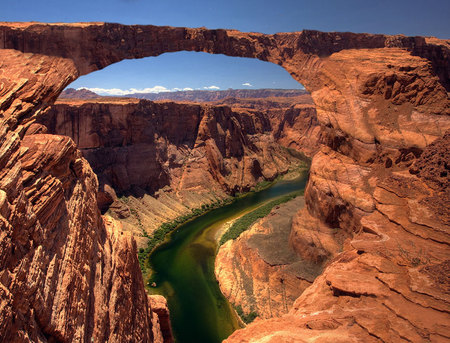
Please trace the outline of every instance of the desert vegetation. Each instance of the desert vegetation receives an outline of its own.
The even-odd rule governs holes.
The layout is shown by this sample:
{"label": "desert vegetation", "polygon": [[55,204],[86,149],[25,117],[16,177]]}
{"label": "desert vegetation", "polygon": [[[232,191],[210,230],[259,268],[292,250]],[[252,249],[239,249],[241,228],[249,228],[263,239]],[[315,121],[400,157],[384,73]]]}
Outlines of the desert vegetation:
{"label": "desert vegetation", "polygon": [[230,228],[229,230],[225,232],[221,238],[219,245],[220,246],[227,242],[229,240],[233,240],[240,236],[239,235],[250,227],[254,223],[259,219],[264,217],[268,215],[274,207],[286,202],[300,195],[303,195],[303,190],[301,191],[297,191],[284,196],[279,197],[271,201],[264,204],[259,207],[236,220]]}
{"label": "desert vegetation", "polygon": [[254,321],[257,316],[258,318],[258,313],[254,311],[250,311],[249,313],[245,314],[241,306],[242,305],[236,305],[238,306],[234,306],[234,308],[241,319],[245,324],[249,324]]}
{"label": "desert vegetation", "polygon": [[199,208],[192,209],[190,213],[180,216],[173,220],[164,223],[150,235],[143,229],[143,235],[148,238],[147,247],[139,249],[138,254],[139,262],[143,275],[146,275],[149,267],[148,258],[152,251],[158,246],[164,242],[168,234],[183,224],[213,209],[232,203],[235,199],[231,197],[227,199],[219,199],[212,203],[203,205]]}

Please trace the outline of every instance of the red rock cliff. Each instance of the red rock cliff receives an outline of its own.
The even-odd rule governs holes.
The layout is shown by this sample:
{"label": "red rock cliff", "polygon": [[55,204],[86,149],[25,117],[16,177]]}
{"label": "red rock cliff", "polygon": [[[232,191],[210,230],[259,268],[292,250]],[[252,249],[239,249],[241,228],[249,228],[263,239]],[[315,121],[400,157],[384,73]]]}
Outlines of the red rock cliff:
{"label": "red rock cliff", "polygon": [[272,179],[289,168],[289,154],[278,147],[271,135],[272,128],[268,115],[259,111],[232,110],[226,106],[217,106],[168,102],[156,103],[146,100],[127,99],[108,99],[104,101],[64,102],[59,101],[45,117],[43,121],[52,133],[65,135],[72,137],[90,163],[97,175],[121,193],[126,192],[137,186],[149,192],[154,192],[168,185],[175,191],[180,192],[193,189],[201,194],[215,189],[218,193],[246,191],[259,182],[265,179]]}
{"label": "red rock cliff", "polygon": [[38,134],[24,137],[23,132],[3,131],[2,137],[1,212],[1,270],[0,337],[6,342],[39,341],[108,341],[121,341],[138,337],[144,341],[152,341],[152,324],[139,266],[136,260],[136,243],[128,236],[124,235],[112,220],[101,217],[96,205],[97,178],[70,138],[62,136]]}
{"label": "red rock cliff", "polygon": [[[136,257],[115,246],[115,240],[102,225],[99,213],[95,209],[95,188],[86,164],[70,154],[79,154],[75,148],[68,156],[47,153],[53,149],[42,148],[37,155],[32,150],[65,138],[44,137],[40,145],[24,135],[25,129],[46,110],[64,88],[77,77],[126,58],[140,58],[172,51],[189,50],[257,58],[281,65],[311,93],[328,144],[314,157],[306,196],[307,214],[319,224],[345,231],[350,236],[343,250],[296,302],[288,316],[254,324],[231,335],[228,342],[286,342],[313,339],[332,342],[365,341],[444,341],[449,339],[448,263],[450,259],[448,209],[448,136],[442,137],[450,127],[448,91],[450,87],[449,41],[430,38],[308,31],[270,35],[232,31],[93,23],[83,24],[4,24],[0,24],[0,52],[2,63],[0,78],[1,149],[0,164],[2,198],[1,213],[1,335],[7,337],[70,340],[74,337],[96,337],[119,341],[123,337],[139,340],[150,339],[150,332],[141,314],[137,323],[130,312],[146,313],[145,299],[138,301],[131,293],[142,294],[142,281],[128,271],[137,269]],[[87,259],[82,251],[90,245],[76,239],[78,232],[81,239],[103,242],[97,247],[111,246],[111,252],[97,253],[97,260]],[[45,238],[55,230],[74,232],[73,239],[50,241],[58,246],[48,248]],[[119,278],[110,273],[106,280],[92,275],[92,270],[106,272],[107,261],[117,268]],[[292,242],[301,254],[304,242],[292,238]],[[125,292],[125,297],[114,297],[116,289]],[[109,289],[107,279],[117,286]],[[77,203],[84,196],[92,200]],[[124,312],[113,312],[118,305]]]}

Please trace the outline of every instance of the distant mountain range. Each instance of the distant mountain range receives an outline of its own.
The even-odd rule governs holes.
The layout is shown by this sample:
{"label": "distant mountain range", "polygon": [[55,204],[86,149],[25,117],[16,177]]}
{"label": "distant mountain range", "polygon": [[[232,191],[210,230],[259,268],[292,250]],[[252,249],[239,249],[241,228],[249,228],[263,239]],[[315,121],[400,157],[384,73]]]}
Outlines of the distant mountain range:
{"label": "distant mountain range", "polygon": [[81,89],[77,90],[73,88],[69,88],[65,90],[60,94],[59,98],[70,99],[92,99],[101,97],[100,95],[96,94],[96,93],[86,89]]}
{"label": "distant mountain range", "polygon": [[[131,97],[152,100],[167,100],[182,101],[205,102],[209,102],[221,100],[227,98],[258,98],[281,97],[294,97],[308,94],[307,90],[293,89],[230,89],[228,90],[221,90],[217,91],[205,90],[181,91],[173,92],[149,93],[130,94],[125,97]],[[60,98],[71,99],[75,98],[82,99],[90,99],[97,98],[102,96],[86,89],[77,90],[72,88],[68,88],[61,93]]]}

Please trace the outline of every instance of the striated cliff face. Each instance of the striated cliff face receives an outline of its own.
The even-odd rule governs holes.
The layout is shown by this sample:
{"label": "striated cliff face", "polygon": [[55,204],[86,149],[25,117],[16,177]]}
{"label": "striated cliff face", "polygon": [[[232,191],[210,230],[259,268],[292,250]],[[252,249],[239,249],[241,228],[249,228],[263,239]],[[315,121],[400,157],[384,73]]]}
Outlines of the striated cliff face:
{"label": "striated cliff face", "polygon": [[283,146],[299,151],[309,157],[311,157],[318,151],[321,131],[317,118],[316,110],[312,99],[309,94],[305,93],[301,95],[289,97],[247,98],[228,98],[215,102],[214,104],[229,106],[234,109],[256,110],[261,111],[267,114],[271,125],[271,130],[276,142]]}
{"label": "striated cliff face", "polygon": [[[300,342],[319,337],[326,341],[335,342],[362,341],[373,342],[384,341],[389,342],[406,341],[423,342],[448,340],[448,241],[449,215],[445,206],[449,201],[447,172],[448,168],[448,147],[450,136],[446,134],[426,148],[410,169],[391,173],[382,179],[378,178],[372,197],[375,208],[360,219],[360,229],[348,239],[343,252],[335,257],[324,271],[315,281],[296,301],[289,314],[281,318],[256,323],[232,335],[228,340],[234,342],[261,341],[286,342],[293,339]],[[303,241],[303,236],[298,235],[301,239],[295,246],[299,252],[311,250],[315,246],[319,252],[320,246]],[[300,216],[301,222],[294,223],[292,233],[305,228],[305,216]],[[346,222],[342,220],[343,229]],[[310,225],[309,230],[315,227]]]}
{"label": "striated cliff face", "polygon": [[101,217],[96,205],[97,180],[90,166],[82,156],[71,139],[63,136],[39,134],[28,136],[15,132],[2,133],[1,216],[1,267],[0,338],[4,342],[81,341],[121,341],[136,338],[147,342],[153,340],[152,329],[157,330],[152,324],[139,266],[136,260],[136,244],[132,238],[123,234],[113,219]]}
{"label": "striated cliff face", "polygon": [[[448,92],[450,88],[449,41],[430,38],[308,31],[270,35],[232,31],[93,23],[70,24],[0,23],[0,109],[1,239],[0,243],[1,283],[0,336],[23,341],[28,339],[69,341],[74,338],[119,341],[126,339],[141,341],[152,340],[150,318],[134,251],[132,241],[116,232],[112,221],[107,225],[96,209],[95,178],[76,148],[67,148],[71,141],[59,136],[23,135],[26,131],[48,108],[67,85],[77,77],[126,58],[140,58],[178,50],[201,51],[261,59],[281,65],[312,94],[326,145],[313,159],[310,180],[305,194],[307,218],[318,225],[304,226],[301,215],[294,222],[291,243],[301,257],[315,259],[328,252],[315,253],[313,232],[336,229],[347,237],[342,250],[295,302],[288,315],[279,318],[257,322],[233,334],[227,342],[299,342],[311,339],[333,342],[366,341],[444,341],[449,339],[448,274],[449,249],[448,192],[448,135],[443,135],[450,129]],[[305,229],[312,231],[311,240],[300,239],[295,233]],[[59,140],[66,143],[56,149],[45,148]],[[305,245],[310,245],[308,254],[302,255]]]}
{"label": "striated cliff face", "polygon": [[322,271],[322,265],[311,261],[306,261],[297,255],[295,250],[289,243],[293,215],[304,206],[304,198],[300,196],[285,204],[278,206],[266,217],[258,221],[248,230],[243,233],[235,240],[230,240],[220,247],[215,262],[215,273],[222,292],[235,306],[240,306],[244,314],[254,313],[260,318],[278,317],[288,312],[294,302]]}
{"label": "striated cliff face", "polygon": [[[332,85],[312,93],[322,130],[322,137],[326,145],[313,158],[306,194],[306,209],[300,211],[293,222],[290,243],[304,261],[319,262],[331,259],[324,271],[296,301],[287,315],[281,318],[255,323],[231,336],[226,342],[286,342],[293,340],[301,342],[320,337],[324,341],[336,342],[362,341],[366,342],[431,341],[444,341],[449,339],[448,279],[446,275],[450,258],[449,241],[449,200],[448,151],[449,135],[444,133],[450,129],[449,100],[445,88],[431,72],[429,62],[407,55],[394,48],[390,55],[385,51],[342,51],[327,58],[323,73]],[[343,239],[343,251],[336,255],[336,243]],[[337,231],[339,236],[329,235]]]}

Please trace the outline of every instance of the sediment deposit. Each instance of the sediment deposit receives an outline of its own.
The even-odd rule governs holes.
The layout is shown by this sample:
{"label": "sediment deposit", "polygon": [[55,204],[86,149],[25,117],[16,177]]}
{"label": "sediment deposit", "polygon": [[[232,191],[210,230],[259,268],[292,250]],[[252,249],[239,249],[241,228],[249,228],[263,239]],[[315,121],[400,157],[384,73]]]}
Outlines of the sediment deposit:
{"label": "sediment deposit", "polygon": [[[70,24],[2,23],[0,27],[0,115],[1,232],[0,251],[1,278],[0,335],[8,340],[70,341],[76,338],[115,341],[129,340],[152,341],[151,320],[132,240],[101,217],[96,205],[96,178],[72,141],[66,137],[37,134],[25,136],[26,132],[71,81],[80,76],[127,58],[140,58],[178,50],[198,51],[256,58],[281,65],[312,94],[325,145],[313,158],[310,179],[305,196],[308,218],[318,226],[339,231],[348,236],[342,250],[296,301],[288,314],[279,318],[260,321],[234,333],[226,342],[300,342],[312,339],[330,342],[366,341],[444,341],[450,339],[448,280],[449,249],[448,174],[449,119],[450,57],[449,41],[431,38],[308,31],[270,35],[233,31],[94,23]],[[311,237],[310,252],[302,258],[317,258],[328,251],[314,252],[314,241]],[[302,255],[304,242],[293,234],[291,242]],[[304,230],[301,217],[292,231]]]}

